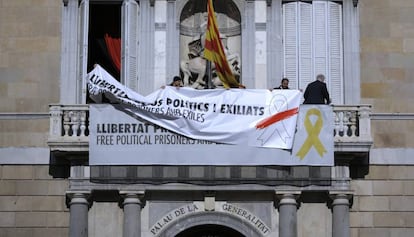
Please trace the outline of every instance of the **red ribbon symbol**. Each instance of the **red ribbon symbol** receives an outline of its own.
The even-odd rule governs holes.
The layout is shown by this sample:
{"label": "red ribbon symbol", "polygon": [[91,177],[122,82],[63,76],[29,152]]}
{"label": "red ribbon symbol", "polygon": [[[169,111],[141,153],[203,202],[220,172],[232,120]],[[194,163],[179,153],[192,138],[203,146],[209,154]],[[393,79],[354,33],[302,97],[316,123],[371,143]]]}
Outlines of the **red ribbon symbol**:
{"label": "red ribbon symbol", "polygon": [[256,126],[257,129],[262,129],[267,127],[274,123],[288,118],[298,113],[298,107],[295,107],[295,108],[283,111],[273,115],[259,122]]}

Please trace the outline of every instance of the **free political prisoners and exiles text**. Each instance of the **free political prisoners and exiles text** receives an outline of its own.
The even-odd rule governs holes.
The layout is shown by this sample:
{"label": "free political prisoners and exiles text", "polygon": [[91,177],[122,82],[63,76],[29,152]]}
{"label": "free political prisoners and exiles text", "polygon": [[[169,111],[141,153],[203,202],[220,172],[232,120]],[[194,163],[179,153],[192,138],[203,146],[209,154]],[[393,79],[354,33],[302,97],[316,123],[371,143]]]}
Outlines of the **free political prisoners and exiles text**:
{"label": "free political prisoners and exiles text", "polygon": [[170,145],[178,144],[182,145],[207,144],[213,144],[213,142],[202,140],[196,140],[183,136],[169,132],[168,130],[159,126],[148,123],[98,123],[96,126],[96,145],[148,145],[159,144]]}

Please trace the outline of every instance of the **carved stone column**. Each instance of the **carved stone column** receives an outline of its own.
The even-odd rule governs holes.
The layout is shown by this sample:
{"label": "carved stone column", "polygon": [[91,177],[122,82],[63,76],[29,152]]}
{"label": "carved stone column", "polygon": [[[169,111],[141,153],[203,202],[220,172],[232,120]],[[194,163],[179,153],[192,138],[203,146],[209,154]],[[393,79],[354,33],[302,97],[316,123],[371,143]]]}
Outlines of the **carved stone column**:
{"label": "carved stone column", "polygon": [[332,212],[332,237],[350,237],[350,219],[349,210],[351,205],[350,201],[352,198],[352,194],[349,192],[329,192],[330,196],[332,200],[331,206]]}
{"label": "carved stone column", "polygon": [[300,194],[300,192],[298,191],[289,192],[285,191],[277,191],[276,196],[278,200],[279,218],[279,237],[297,237],[298,233],[297,228],[297,213],[298,205],[297,201],[296,201]]}
{"label": "carved stone column", "polygon": [[124,212],[123,235],[123,237],[141,237],[141,217],[142,199],[144,195],[144,191],[120,191],[120,194],[123,199],[121,204],[123,208]]}
{"label": "carved stone column", "polygon": [[91,203],[87,200],[90,196],[90,192],[86,191],[68,191],[66,194],[67,200],[67,204],[70,210],[69,231],[69,237],[88,237],[88,211]]}

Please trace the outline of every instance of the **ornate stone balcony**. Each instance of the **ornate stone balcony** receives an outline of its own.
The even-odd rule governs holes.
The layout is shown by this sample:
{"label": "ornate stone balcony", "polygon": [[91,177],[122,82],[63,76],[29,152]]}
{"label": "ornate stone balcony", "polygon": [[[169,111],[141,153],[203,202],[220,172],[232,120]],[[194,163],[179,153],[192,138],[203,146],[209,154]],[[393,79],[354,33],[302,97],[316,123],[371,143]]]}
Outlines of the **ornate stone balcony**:
{"label": "ornate stone balcony", "polygon": [[[50,132],[48,142],[51,152],[62,152],[87,153],[89,149],[89,130],[88,126],[89,122],[89,107],[87,104],[67,105],[54,104],[50,106]],[[371,128],[371,105],[333,105],[334,127],[333,136],[335,144],[335,153],[367,153],[372,145]]]}
{"label": "ornate stone balcony", "polygon": [[[134,183],[157,189],[186,189],[188,184],[201,185],[195,187],[204,188],[214,185],[214,190],[232,187],[239,190],[252,190],[252,186],[261,190],[273,190],[277,186],[281,188],[293,188],[297,190],[326,190],[330,189],[349,190],[350,175],[356,176],[365,175],[368,161],[370,148],[372,144],[371,131],[371,107],[367,105],[333,105],[333,117],[334,124],[332,134],[334,141],[335,167],[301,166],[223,166],[219,167],[209,166],[122,166],[89,166],[89,105],[65,105],[55,104],[50,106],[50,132],[48,142],[50,149],[51,155],[57,168],[51,171],[55,177],[71,177],[71,188],[76,189],[115,189],[109,184],[116,183],[128,184]],[[223,186],[219,185],[240,184],[237,186]],[[156,186],[156,185],[169,183],[165,186]]]}
{"label": "ornate stone balcony", "polygon": [[89,131],[88,127],[89,121],[89,105],[85,104],[71,105],[60,105],[54,104],[50,106],[50,126],[48,144],[50,148],[51,152],[57,151],[68,152],[87,152],[89,149]]}

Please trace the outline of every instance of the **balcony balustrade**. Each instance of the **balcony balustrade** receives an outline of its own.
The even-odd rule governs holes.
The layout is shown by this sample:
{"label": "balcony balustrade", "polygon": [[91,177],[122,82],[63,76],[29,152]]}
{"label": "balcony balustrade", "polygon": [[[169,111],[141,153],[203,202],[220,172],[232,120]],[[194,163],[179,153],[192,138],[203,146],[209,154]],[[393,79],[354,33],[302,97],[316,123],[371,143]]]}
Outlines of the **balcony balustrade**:
{"label": "balcony balustrade", "polygon": [[88,129],[89,121],[89,105],[85,104],[79,104],[77,105],[50,105],[50,126],[48,143],[51,151],[59,151],[84,152],[89,150],[89,127]]}
{"label": "balcony balustrade", "polygon": [[[312,189],[316,190],[337,189],[349,189],[349,168],[345,163],[356,165],[358,175],[364,172],[364,164],[367,160],[372,143],[371,130],[371,105],[333,105],[333,130],[335,167],[310,167],[295,166],[291,167],[263,166],[223,166],[216,170],[215,167],[207,166],[200,167],[182,166],[110,166],[88,166],[89,148],[89,104],[69,105],[54,104],[50,106],[50,132],[48,142],[52,156],[58,164],[70,161],[72,167],[70,172],[72,180],[71,187],[75,189],[87,186],[91,189],[111,188],[113,186],[104,186],[111,183],[139,183],[164,184],[169,182],[202,185],[219,185],[214,188],[221,189],[220,184],[260,184],[263,189],[271,189],[275,186],[282,185],[300,190]],[[177,169],[176,176],[165,175],[172,169]],[[61,177],[62,171],[59,170],[52,174]],[[236,190],[242,186],[234,186]],[[70,171],[62,172],[67,175]],[[159,185],[155,188],[164,188]]]}
{"label": "balcony balustrade", "polygon": [[[87,104],[67,105],[54,104],[50,106],[50,132],[48,142],[51,151],[87,152],[89,149],[89,107]],[[372,144],[371,129],[371,120],[370,116],[371,112],[371,105],[333,105],[334,128],[333,135],[335,146],[335,152],[368,152]]]}

